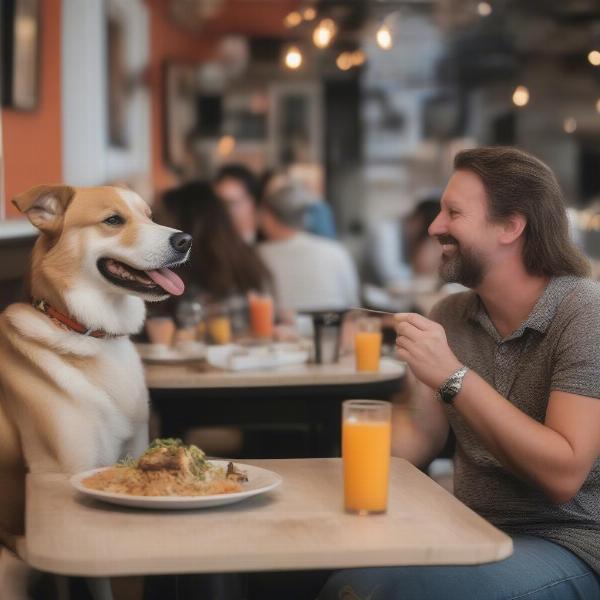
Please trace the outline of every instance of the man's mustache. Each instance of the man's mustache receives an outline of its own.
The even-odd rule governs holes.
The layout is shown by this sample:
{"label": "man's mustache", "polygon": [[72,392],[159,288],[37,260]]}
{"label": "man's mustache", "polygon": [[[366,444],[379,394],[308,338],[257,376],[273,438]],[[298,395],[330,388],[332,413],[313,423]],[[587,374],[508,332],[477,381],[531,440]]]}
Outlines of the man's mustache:
{"label": "man's mustache", "polygon": [[452,236],[445,234],[447,235],[441,235],[437,236],[438,242],[442,245],[452,244],[453,245],[458,245],[458,241]]}

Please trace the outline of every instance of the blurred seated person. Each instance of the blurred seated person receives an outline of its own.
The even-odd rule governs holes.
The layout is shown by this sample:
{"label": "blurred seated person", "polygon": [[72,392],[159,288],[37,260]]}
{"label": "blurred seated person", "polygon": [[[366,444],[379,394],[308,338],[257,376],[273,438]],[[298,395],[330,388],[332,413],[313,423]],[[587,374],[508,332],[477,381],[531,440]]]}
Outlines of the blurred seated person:
{"label": "blurred seated person", "polygon": [[247,245],[236,230],[224,204],[217,196],[209,183],[202,181],[193,181],[167,191],[163,197],[164,222],[170,226],[180,228],[193,236],[193,243],[189,261],[181,267],[180,273],[186,284],[186,293],[184,298],[199,297],[204,301],[215,302],[223,302],[238,296],[244,296],[250,291],[272,291],[272,278],[267,267],[253,248]]}
{"label": "blurred seated person", "polygon": [[257,205],[259,194],[259,180],[248,168],[241,164],[233,163],[221,167],[214,178],[214,189],[218,197],[223,201],[229,212],[232,221],[238,233],[247,244],[254,244],[257,240]]}
{"label": "blurred seated person", "polygon": [[282,170],[269,170],[264,173],[261,179],[261,192],[259,197],[263,197],[269,191],[289,183],[296,184],[306,190],[305,202],[303,213],[302,229],[308,233],[332,239],[337,239],[336,227],[333,212],[330,205],[323,198],[322,169],[319,165],[295,163]]}
{"label": "blurred seated person", "polygon": [[439,198],[428,197],[418,203],[411,213],[402,222],[392,219],[377,224],[371,229],[369,241],[371,265],[378,284],[397,292],[423,287],[423,291],[430,291],[438,281],[437,272],[441,256],[440,245],[428,235],[428,228],[439,212],[440,207]]}
{"label": "blurred seated person", "polygon": [[325,309],[342,309],[357,305],[359,300],[359,280],[351,256],[341,243],[302,231],[305,208],[311,196],[302,185],[289,179],[280,179],[280,185],[270,182],[261,200],[259,212],[261,229],[267,241],[259,244],[258,249],[260,255],[273,275],[280,307],[297,311],[309,311]]}

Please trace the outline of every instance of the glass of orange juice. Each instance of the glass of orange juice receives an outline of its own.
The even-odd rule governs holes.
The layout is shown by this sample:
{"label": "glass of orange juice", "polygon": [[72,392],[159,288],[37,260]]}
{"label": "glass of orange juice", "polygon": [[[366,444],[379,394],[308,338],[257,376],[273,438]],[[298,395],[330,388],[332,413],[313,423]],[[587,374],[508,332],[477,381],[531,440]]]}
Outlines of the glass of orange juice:
{"label": "glass of orange juice", "polygon": [[344,505],[347,512],[363,515],[387,512],[389,470],[391,447],[391,406],[389,402],[370,400],[348,400],[343,403],[342,430],[342,448],[344,491]]}
{"label": "glass of orange juice", "polygon": [[356,324],[355,345],[356,371],[368,371],[375,372],[379,370],[382,338],[380,319],[368,317],[359,319]]}
{"label": "glass of orange juice", "polygon": [[255,337],[264,338],[269,338],[273,336],[274,322],[274,306],[273,299],[270,295],[251,292],[248,296],[249,309],[250,315],[250,322],[252,333]]}

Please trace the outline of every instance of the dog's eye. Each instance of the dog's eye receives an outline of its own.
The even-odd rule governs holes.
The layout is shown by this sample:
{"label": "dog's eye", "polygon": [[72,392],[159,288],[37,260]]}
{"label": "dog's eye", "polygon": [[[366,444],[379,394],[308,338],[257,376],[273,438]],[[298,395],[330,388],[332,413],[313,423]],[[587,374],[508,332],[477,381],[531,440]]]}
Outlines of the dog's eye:
{"label": "dog's eye", "polygon": [[114,214],[107,218],[103,221],[104,223],[112,226],[116,226],[124,224],[125,220],[119,215]]}

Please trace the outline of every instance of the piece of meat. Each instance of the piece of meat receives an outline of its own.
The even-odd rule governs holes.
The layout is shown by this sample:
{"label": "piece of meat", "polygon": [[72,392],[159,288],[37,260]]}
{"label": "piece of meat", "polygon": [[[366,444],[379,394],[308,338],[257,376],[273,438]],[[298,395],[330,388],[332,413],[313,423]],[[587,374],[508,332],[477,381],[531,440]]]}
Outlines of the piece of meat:
{"label": "piece of meat", "polygon": [[236,470],[235,466],[233,462],[229,462],[227,466],[226,478],[230,480],[235,481],[239,483],[247,482],[248,480],[247,474],[241,471]]}
{"label": "piece of meat", "polygon": [[159,448],[154,451],[147,453],[140,458],[138,462],[138,468],[145,471],[167,470],[184,472],[185,473],[189,472],[190,462],[189,457],[183,448],[178,448],[175,452],[166,448]]}

